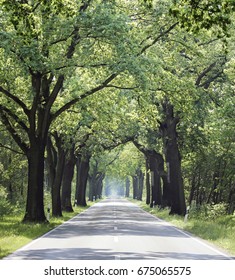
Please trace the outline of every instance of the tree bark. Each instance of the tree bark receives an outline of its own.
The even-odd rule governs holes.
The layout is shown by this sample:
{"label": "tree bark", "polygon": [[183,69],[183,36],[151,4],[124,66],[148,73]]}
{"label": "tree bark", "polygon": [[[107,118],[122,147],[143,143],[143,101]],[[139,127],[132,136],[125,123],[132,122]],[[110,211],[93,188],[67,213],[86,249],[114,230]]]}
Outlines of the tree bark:
{"label": "tree bark", "polygon": [[158,169],[158,159],[157,155],[159,155],[154,151],[148,151],[149,163],[150,168],[151,184],[151,198],[150,207],[154,207],[152,206],[155,205],[161,206],[162,202],[162,195],[161,184],[160,175]]}
{"label": "tree bark", "polygon": [[132,177],[133,191],[133,199],[137,199],[138,197],[138,179],[137,175],[133,175]]}
{"label": "tree bark", "polygon": [[45,145],[43,141],[39,138],[31,137],[30,146],[27,156],[28,162],[28,181],[27,198],[25,215],[23,221],[24,222],[47,222],[44,210],[43,194],[44,172],[44,159]]}
{"label": "tree bark", "polygon": [[96,201],[97,192],[97,178],[96,178],[98,175],[98,162],[99,161],[95,160],[95,164],[93,166],[92,174],[88,176],[89,182],[89,200],[92,201],[93,201],[94,198]]}
{"label": "tree bark", "polygon": [[61,200],[62,206],[62,210],[66,211],[67,212],[73,212],[72,204],[71,202],[72,182],[74,174],[75,165],[76,163],[76,159],[74,153],[74,145],[69,151],[66,157],[65,161],[63,177],[62,186]]}
{"label": "tree bark", "polygon": [[56,217],[58,217],[62,216],[61,196],[61,188],[63,173],[64,169],[65,157],[66,154],[62,146],[62,138],[57,135],[55,135],[56,143],[58,151],[58,158],[56,166],[56,173],[54,181],[52,188],[52,215]]}
{"label": "tree bark", "polygon": [[130,196],[130,181],[129,177],[126,177],[126,181],[125,186],[126,184],[126,189],[125,196],[128,197]]}
{"label": "tree bark", "polygon": [[150,171],[149,160],[147,156],[146,159],[146,204],[149,205],[151,200],[151,196],[150,192],[151,188],[150,183]]}
{"label": "tree bark", "polygon": [[[162,197],[161,180],[160,178],[165,176],[164,167],[164,160],[161,154],[157,153],[155,150],[151,150],[146,148],[141,145],[136,141],[133,141],[134,145],[145,155],[146,163],[146,204],[150,204],[150,207],[153,207],[153,202],[161,207],[162,203]],[[163,187],[167,188],[167,184],[164,184]]]}
{"label": "tree bark", "polygon": [[140,168],[138,171],[138,200],[142,201],[143,192],[144,184],[144,174]]}
{"label": "tree bark", "polygon": [[105,179],[105,174],[101,172],[99,172],[96,177],[96,198],[100,199],[102,198],[103,182],[104,177]]}
{"label": "tree bark", "polygon": [[162,191],[163,189],[162,198],[162,206],[163,208],[167,207],[171,207],[171,192],[169,184],[167,179],[167,175],[165,174],[164,173],[161,177],[163,185]]}
{"label": "tree bark", "polygon": [[77,205],[83,206],[87,206],[86,199],[86,190],[88,177],[89,169],[90,156],[82,157],[81,154],[78,158],[76,165],[77,169],[76,182],[76,196],[75,198],[77,202]]}
{"label": "tree bark", "polygon": [[[31,79],[34,97],[30,111],[23,103],[25,115],[26,113],[29,123],[29,128],[22,126],[27,131],[29,142],[29,147],[27,147],[17,134],[13,137],[17,143],[26,154],[28,161],[28,186],[27,195],[26,212],[23,221],[38,222],[42,222],[47,221],[44,212],[44,159],[45,151],[49,128],[51,123],[51,115],[50,113],[51,107],[63,84],[63,75],[58,79],[50,96],[49,87],[50,81],[44,76],[43,76],[39,72],[31,73]],[[14,129],[10,126],[9,128],[15,135]],[[9,125],[7,121],[5,125]]]}
{"label": "tree bark", "polygon": [[165,157],[167,163],[168,169],[168,181],[171,193],[171,209],[170,214],[174,214],[185,215],[186,211],[186,207],[184,191],[182,175],[181,168],[181,159],[177,139],[177,134],[176,127],[179,122],[179,118],[174,116],[173,106],[172,106],[167,99],[163,104],[163,109],[165,116],[165,120],[161,124],[161,128],[160,126],[162,132],[164,149]]}
{"label": "tree bark", "polygon": [[52,143],[50,136],[48,136],[47,145],[46,149],[47,149],[46,165],[47,171],[48,191],[49,189],[51,193],[54,182],[56,174],[56,165],[58,160],[57,157],[57,153]]}

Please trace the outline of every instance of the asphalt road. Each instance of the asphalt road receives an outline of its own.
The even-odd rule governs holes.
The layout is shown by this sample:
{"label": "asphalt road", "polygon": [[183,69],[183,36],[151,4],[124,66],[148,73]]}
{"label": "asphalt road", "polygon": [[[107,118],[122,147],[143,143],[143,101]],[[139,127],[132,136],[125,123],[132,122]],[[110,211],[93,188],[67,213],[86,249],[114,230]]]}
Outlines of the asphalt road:
{"label": "asphalt road", "polygon": [[134,204],[122,199],[108,199],[94,205],[84,212],[48,233],[32,242],[5,258],[13,260],[17,259],[42,260],[107,260],[122,259],[131,260],[136,259],[193,260],[223,260],[231,258],[216,248],[195,237],[172,226],[166,222],[158,219],[147,213]]}

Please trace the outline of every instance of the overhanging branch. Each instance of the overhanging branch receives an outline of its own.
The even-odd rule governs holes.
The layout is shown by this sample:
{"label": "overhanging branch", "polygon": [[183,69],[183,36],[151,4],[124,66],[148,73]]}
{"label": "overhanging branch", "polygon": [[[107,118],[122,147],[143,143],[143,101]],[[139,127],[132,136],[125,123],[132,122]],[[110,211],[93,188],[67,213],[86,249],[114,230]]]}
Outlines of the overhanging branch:
{"label": "overhanging branch", "polygon": [[21,120],[20,120],[18,116],[11,111],[11,110],[6,107],[2,105],[0,105],[0,111],[4,112],[7,115],[13,119],[27,134],[28,132],[28,128],[26,124]]}
{"label": "overhanging branch", "polygon": [[126,87],[118,86],[110,84],[109,84],[105,87],[109,88],[113,88],[125,90],[131,90],[139,88],[137,86],[135,87]]}
{"label": "overhanging branch", "polygon": [[25,155],[27,155],[29,149],[28,148],[27,144],[24,142],[16,131],[11,124],[8,118],[7,117],[6,113],[2,110],[0,110],[0,115],[2,122],[5,126],[8,131],[11,135],[12,137],[18,145]]}
{"label": "overhanging branch", "polygon": [[2,92],[5,96],[9,98],[21,107],[26,115],[28,116],[29,114],[29,110],[24,102],[14,95],[7,90],[5,89],[1,86],[0,87],[0,92]]}
{"label": "overhanging branch", "polygon": [[9,150],[17,154],[24,155],[25,155],[25,154],[10,147],[2,144],[0,142],[0,147],[1,147],[5,149]]}
{"label": "overhanging branch", "polygon": [[142,54],[148,49],[157,43],[161,38],[165,36],[179,24],[179,22],[177,22],[172,25],[166,30],[159,35],[149,44],[143,47],[139,54],[140,55]]}
{"label": "overhanging branch", "polygon": [[109,83],[116,78],[118,74],[111,74],[105,81],[98,86],[86,92],[80,96],[70,101],[63,106],[53,114],[51,119],[52,121],[54,120],[65,111],[74,105],[81,100],[103,89],[108,86]]}

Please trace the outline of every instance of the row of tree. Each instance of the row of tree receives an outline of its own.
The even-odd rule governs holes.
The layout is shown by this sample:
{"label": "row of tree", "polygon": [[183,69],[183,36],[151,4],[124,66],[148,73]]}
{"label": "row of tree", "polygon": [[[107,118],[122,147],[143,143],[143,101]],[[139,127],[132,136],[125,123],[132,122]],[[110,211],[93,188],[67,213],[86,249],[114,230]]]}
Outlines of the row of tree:
{"label": "row of tree", "polygon": [[[186,30],[182,28],[186,23],[187,10],[173,1],[141,1],[55,0],[51,1],[2,1],[0,22],[2,29],[0,36],[0,98],[1,134],[0,138],[1,152],[1,184],[11,201],[19,201],[19,197],[26,197],[26,208],[24,221],[45,221],[44,192],[46,188],[52,192],[52,215],[62,215],[62,209],[72,211],[72,200],[81,205],[86,205],[86,186],[89,181],[89,199],[102,196],[103,181],[106,174],[113,173],[118,178],[132,176],[134,197],[142,198],[143,186],[146,186],[147,202],[151,207],[154,203],[162,207],[169,206],[172,213],[184,215],[186,210],[185,195],[189,202],[196,200],[198,204],[227,202],[231,213],[235,206],[234,149],[234,70],[233,22],[229,21],[234,9],[227,8],[225,0],[219,11],[211,2],[210,15],[203,14],[195,24],[196,13],[206,1],[198,1],[198,6],[192,6],[193,15]],[[129,147],[133,155],[121,162],[122,151],[128,142],[132,142],[136,149]],[[75,178],[75,198],[71,200],[73,178]],[[227,19],[222,25],[218,18],[226,12]],[[135,154],[139,158],[139,151],[143,157],[141,162],[135,161]],[[190,6],[191,1],[180,1],[186,3]],[[125,185],[131,185],[128,178]],[[126,195],[130,194],[127,186]]]}

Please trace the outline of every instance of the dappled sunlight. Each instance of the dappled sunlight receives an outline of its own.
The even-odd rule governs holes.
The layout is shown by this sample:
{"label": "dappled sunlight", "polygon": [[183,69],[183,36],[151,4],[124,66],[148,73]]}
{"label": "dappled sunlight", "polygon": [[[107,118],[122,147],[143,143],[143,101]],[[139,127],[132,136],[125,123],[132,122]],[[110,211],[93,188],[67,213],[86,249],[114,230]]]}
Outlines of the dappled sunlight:
{"label": "dappled sunlight", "polygon": [[196,240],[189,235],[172,226],[168,223],[153,216],[147,213],[134,204],[124,199],[109,199],[98,202],[87,210],[71,219],[35,241],[12,254],[6,259],[101,259],[115,259],[116,256],[121,259],[224,259],[228,259],[225,255]]}

